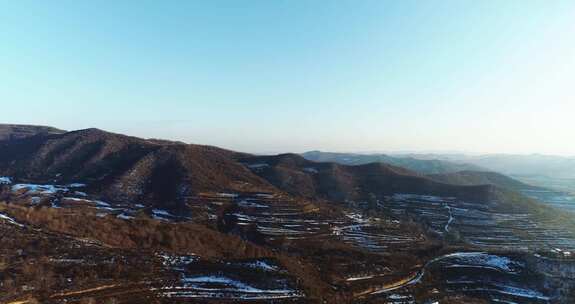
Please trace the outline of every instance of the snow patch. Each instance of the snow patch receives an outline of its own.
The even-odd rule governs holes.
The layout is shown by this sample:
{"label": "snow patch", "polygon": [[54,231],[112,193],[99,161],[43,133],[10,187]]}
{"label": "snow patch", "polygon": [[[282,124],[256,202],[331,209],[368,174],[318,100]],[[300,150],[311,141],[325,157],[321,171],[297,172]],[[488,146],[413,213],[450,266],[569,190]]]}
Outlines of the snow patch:
{"label": "snow patch", "polygon": [[55,194],[61,192],[67,192],[70,190],[67,188],[62,186],[54,185],[49,185],[29,184],[16,184],[12,186],[12,191],[15,192],[25,189],[27,193],[51,194]]}
{"label": "snow patch", "polygon": [[100,207],[110,207],[112,206],[108,203],[101,201],[94,201],[96,204],[97,205]]}
{"label": "snow patch", "polygon": [[238,206],[246,208],[268,208],[268,206],[264,205],[249,201],[245,200],[241,200],[243,201],[238,202]]}
{"label": "snow patch", "polygon": [[307,168],[302,169],[306,172],[314,174],[316,174],[320,172],[316,169],[311,167],[305,167]]}
{"label": "snow patch", "polygon": [[161,216],[172,216],[168,211],[161,209],[153,209],[152,212],[154,215]]}
{"label": "snow patch", "polygon": [[201,258],[195,254],[185,255],[174,255],[166,253],[157,253],[156,255],[162,259],[162,263],[164,267],[175,270],[179,271],[183,271],[183,267],[191,263],[196,262]]}
{"label": "snow patch", "polygon": [[166,221],[170,221],[169,217],[170,218],[175,217],[167,211],[162,209],[152,209],[152,217],[157,220]]}
{"label": "snow patch", "polygon": [[507,257],[480,252],[465,252],[450,254],[440,257],[441,260],[448,259],[450,260],[449,268],[466,267],[484,267],[496,269],[505,272],[514,273],[524,266],[522,264]]}
{"label": "snow patch", "polygon": [[6,177],[0,176],[0,185],[5,184],[3,185],[12,184],[12,178],[8,177]]}
{"label": "snow patch", "polygon": [[78,198],[72,197],[63,197],[62,199],[66,200],[70,200],[80,202],[85,202],[92,203],[93,201],[85,199]]}
{"label": "snow patch", "polygon": [[259,269],[267,271],[278,271],[279,269],[277,266],[273,265],[270,264],[265,261],[258,260],[258,261],[248,263],[245,265],[251,268]]}
{"label": "snow patch", "polygon": [[80,183],[73,183],[69,184],[65,187],[74,188],[81,188],[86,187],[86,184]]}
{"label": "snow patch", "polygon": [[0,213],[0,219],[4,220],[11,224],[21,227],[23,227],[25,226],[17,222],[12,218],[2,213]]}
{"label": "snow patch", "polygon": [[373,275],[368,276],[354,277],[347,278],[346,281],[356,281],[370,279],[376,277]]}
{"label": "snow patch", "polygon": [[[210,275],[212,276],[204,276],[188,277],[184,276],[181,281],[186,284],[190,284],[194,287],[203,290],[226,291],[232,291],[248,293],[279,293],[281,294],[294,292],[294,289],[263,289],[257,288],[247,284],[240,281],[234,280],[225,276]],[[221,287],[209,288],[210,284],[220,284],[226,287]]]}
{"label": "snow patch", "polygon": [[120,213],[122,214],[117,215],[117,218],[125,220],[129,220],[134,219],[134,217],[126,214],[124,213]]}

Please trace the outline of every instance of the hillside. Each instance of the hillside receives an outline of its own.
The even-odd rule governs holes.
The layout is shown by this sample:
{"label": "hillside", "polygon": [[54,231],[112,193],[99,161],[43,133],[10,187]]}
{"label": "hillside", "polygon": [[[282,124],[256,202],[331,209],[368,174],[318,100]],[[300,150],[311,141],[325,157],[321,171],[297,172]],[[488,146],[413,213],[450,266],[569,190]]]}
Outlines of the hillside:
{"label": "hillside", "polygon": [[502,174],[494,172],[474,171],[460,171],[460,172],[440,174],[430,174],[428,177],[437,181],[457,185],[486,185],[488,184],[516,191],[533,190],[541,190],[542,188],[530,185],[506,176]]}
{"label": "hillside", "polygon": [[422,194],[444,196],[452,196],[467,199],[483,201],[488,199],[488,186],[456,186],[438,182],[406,169],[382,163],[372,163],[354,166],[344,165],[328,162],[315,162],[307,160],[301,156],[294,154],[283,154],[275,156],[257,156],[245,157],[240,160],[255,173],[280,189],[295,195],[307,197],[318,197],[329,200],[353,200],[366,199],[372,194],[378,196],[390,195],[397,193]]}
{"label": "hillside", "polygon": [[61,134],[66,132],[52,127],[44,126],[21,125],[9,124],[0,124],[0,141],[5,140],[24,138],[33,136],[37,135],[54,134]]}
{"label": "hillside", "polygon": [[302,153],[303,157],[311,161],[326,162],[334,162],[346,165],[361,165],[376,162],[380,162],[404,168],[423,174],[437,174],[457,172],[467,170],[482,171],[481,167],[473,165],[442,160],[432,159],[420,159],[409,157],[392,156],[384,154],[366,154],[344,153],[338,153],[315,151]]}
{"label": "hillside", "polygon": [[249,191],[284,191],[297,196],[333,200],[364,199],[372,193],[379,196],[401,193],[429,194],[483,200],[487,199],[485,187],[448,185],[434,181],[409,170],[381,163],[375,163],[357,166],[349,166],[332,163],[315,163],[293,153],[275,156],[254,156],[209,146],[191,145],[168,141],[148,140],[92,129],[87,129],[60,134],[51,134],[7,141],[0,143],[0,175],[13,177],[17,180],[50,183],[87,183],[89,192],[101,195],[103,199],[120,202],[137,202],[149,205],[159,204],[170,209],[177,209],[185,205],[186,197],[202,192]]}
{"label": "hillside", "polygon": [[[0,176],[10,176],[21,182],[45,183],[52,184],[85,183],[89,192],[109,201],[133,203],[134,202],[181,211],[190,197],[203,192],[284,192],[300,197],[333,201],[365,200],[373,195],[380,197],[399,193],[444,196],[476,201],[488,201],[491,195],[488,184],[516,191],[538,189],[494,172],[463,171],[455,173],[423,175],[415,171],[381,162],[353,165],[345,165],[333,162],[314,162],[295,154],[284,154],[272,156],[255,156],[210,146],[194,145],[155,139],[149,140],[106,132],[98,129],[87,129],[59,134],[43,133],[36,136],[0,141]],[[316,157],[334,155],[319,153]]]}
{"label": "hillside", "polygon": [[217,191],[268,190],[272,188],[267,182],[254,175],[243,166],[232,159],[233,152],[209,146],[189,145],[165,141],[147,140],[106,132],[96,129],[87,129],[78,131],[6,141],[0,143],[0,175],[13,177],[17,180],[59,184],[72,183],[87,183],[89,192],[101,194],[102,198],[114,201],[136,202],[150,204],[158,203],[174,207],[181,204],[186,196],[203,191]]}

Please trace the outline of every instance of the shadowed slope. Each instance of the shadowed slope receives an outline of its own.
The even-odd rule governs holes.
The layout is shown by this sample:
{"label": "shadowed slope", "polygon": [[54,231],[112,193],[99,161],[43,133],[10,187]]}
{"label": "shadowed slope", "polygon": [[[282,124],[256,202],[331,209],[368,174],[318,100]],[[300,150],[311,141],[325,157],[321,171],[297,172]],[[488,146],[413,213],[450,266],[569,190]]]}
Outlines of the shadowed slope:
{"label": "shadowed slope", "polygon": [[39,136],[3,142],[0,146],[0,174],[23,180],[42,181],[48,183],[61,183],[80,182],[87,183],[91,192],[99,193],[111,200],[122,201],[159,202],[165,205],[178,205],[185,197],[202,191],[249,190],[272,190],[271,186],[231,158],[234,152],[208,146],[190,145],[164,141],[148,140],[105,132],[97,129],[88,129],[56,135]]}
{"label": "shadowed slope", "polygon": [[384,154],[367,154],[345,153],[339,153],[315,151],[311,151],[302,154],[303,157],[309,160],[321,162],[334,162],[345,165],[362,165],[377,162],[379,162],[401,167],[423,174],[436,174],[456,172],[466,170],[474,170],[479,171],[483,169],[478,166],[468,164],[451,162],[446,160],[426,159],[418,159],[407,156],[392,156]]}
{"label": "shadowed slope", "polygon": [[530,185],[511,178],[499,173],[493,172],[471,171],[461,171],[461,172],[441,174],[432,174],[427,176],[440,182],[458,185],[484,185],[489,184],[517,191],[528,190],[537,190],[542,188]]}
{"label": "shadowed slope", "polygon": [[319,197],[330,200],[345,200],[366,199],[370,194],[379,195],[388,195],[396,193],[428,194],[443,196],[454,196],[464,199],[483,201],[488,200],[489,186],[457,186],[440,183],[403,168],[393,166],[382,163],[373,163],[356,166],[349,166],[332,163],[318,163],[307,160],[297,154],[283,154],[275,156],[268,156],[246,157],[241,159],[251,170],[277,187],[292,194],[307,197]]}

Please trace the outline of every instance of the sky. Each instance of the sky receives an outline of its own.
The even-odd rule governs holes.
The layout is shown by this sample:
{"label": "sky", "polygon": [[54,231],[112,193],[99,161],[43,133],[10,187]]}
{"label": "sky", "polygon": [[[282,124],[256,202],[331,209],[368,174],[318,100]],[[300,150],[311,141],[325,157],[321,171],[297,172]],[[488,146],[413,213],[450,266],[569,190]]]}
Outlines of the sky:
{"label": "sky", "polygon": [[498,1],[461,0],[425,1],[346,0],[178,1],[150,1],[0,0],[0,122],[49,125],[69,130],[93,127],[148,138],[163,138],[257,153],[319,151],[455,151],[473,153],[536,153],[575,156],[575,1],[547,0]]}

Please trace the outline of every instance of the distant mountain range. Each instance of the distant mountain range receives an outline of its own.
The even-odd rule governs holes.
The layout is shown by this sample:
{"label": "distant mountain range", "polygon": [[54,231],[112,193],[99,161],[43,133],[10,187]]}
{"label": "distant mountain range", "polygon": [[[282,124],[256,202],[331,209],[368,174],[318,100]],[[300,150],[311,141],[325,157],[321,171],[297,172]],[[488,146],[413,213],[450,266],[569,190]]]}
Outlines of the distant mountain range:
{"label": "distant mountain range", "polygon": [[476,165],[436,159],[419,159],[407,156],[405,157],[382,154],[366,154],[344,153],[339,153],[316,151],[302,153],[303,157],[311,161],[326,162],[334,162],[347,165],[361,165],[370,163],[379,162],[401,167],[423,174],[435,174],[450,173],[468,170],[479,171],[486,171],[486,169]]}
{"label": "distant mountain range", "polygon": [[463,185],[478,184],[493,184],[515,190],[527,190],[534,186],[575,193],[575,158],[571,157],[536,155],[493,155],[473,156],[461,154],[371,154],[349,153],[338,153],[315,151],[311,151],[302,154],[306,159],[316,161],[330,161],[348,165],[366,164],[373,162],[380,162],[406,168],[424,175],[427,175],[439,181]]}
{"label": "distant mountain range", "polygon": [[428,194],[442,196],[453,196],[473,200],[488,200],[489,189],[483,185],[451,185],[433,180],[407,169],[379,162],[375,162],[359,165],[344,165],[333,162],[314,162],[295,154],[282,154],[275,156],[255,156],[247,157],[240,159],[255,173],[268,181],[278,188],[295,195],[313,198],[321,198],[336,201],[365,199],[372,194],[378,196],[389,195],[397,193]]}
{"label": "distant mountain range", "polygon": [[548,188],[575,193],[575,157],[544,155],[537,154],[525,155],[498,154],[488,155],[474,156],[459,154],[409,154],[405,155],[396,155],[399,157],[408,157],[423,160],[439,160],[453,162],[460,164],[469,164],[481,167],[491,171],[495,171],[515,178],[523,182]]}
{"label": "distant mountain range", "polygon": [[575,178],[575,157],[556,156],[535,154],[527,155],[497,154],[489,155],[473,156],[458,154],[408,154],[401,157],[411,157],[416,159],[427,160],[432,159],[453,162],[460,164],[469,164],[481,167],[489,170],[498,172],[509,175],[522,175],[526,176],[535,175],[552,177],[557,178]]}
{"label": "distant mountain range", "polygon": [[[464,183],[450,184],[401,167],[380,162],[355,165],[344,165],[333,162],[314,162],[295,154],[284,154],[272,156],[257,156],[209,146],[186,144],[176,142],[144,139],[106,132],[98,129],[89,129],[63,133],[51,128],[31,127],[27,137],[8,134],[11,140],[0,141],[0,176],[13,176],[16,180],[50,183],[63,183],[80,182],[88,184],[88,190],[92,193],[98,193],[102,198],[113,201],[139,202],[149,205],[158,205],[173,210],[184,209],[186,198],[202,192],[282,192],[299,197],[335,201],[364,200],[371,195],[379,196],[403,193],[449,196],[478,201],[487,201],[493,190],[486,185]],[[415,161],[415,163],[432,171],[431,167],[450,167],[451,163],[441,162]],[[470,168],[464,164],[459,168]]]}
{"label": "distant mountain range", "polygon": [[516,191],[537,190],[543,190],[544,188],[527,184],[496,172],[474,171],[459,171],[461,172],[428,175],[428,177],[434,180],[446,183],[458,185],[484,185],[488,184]]}

